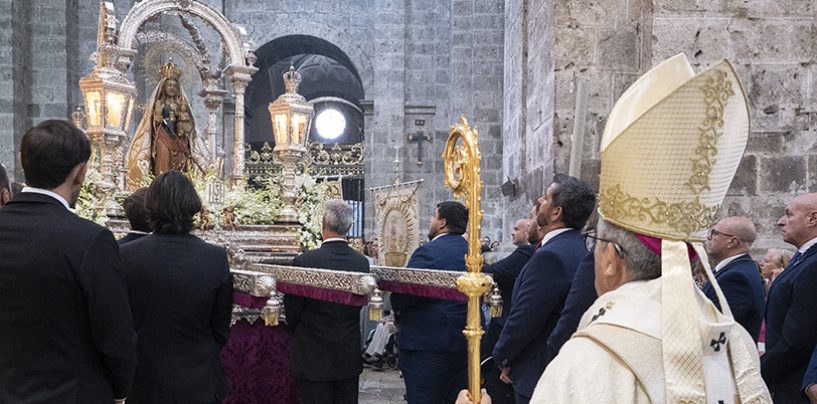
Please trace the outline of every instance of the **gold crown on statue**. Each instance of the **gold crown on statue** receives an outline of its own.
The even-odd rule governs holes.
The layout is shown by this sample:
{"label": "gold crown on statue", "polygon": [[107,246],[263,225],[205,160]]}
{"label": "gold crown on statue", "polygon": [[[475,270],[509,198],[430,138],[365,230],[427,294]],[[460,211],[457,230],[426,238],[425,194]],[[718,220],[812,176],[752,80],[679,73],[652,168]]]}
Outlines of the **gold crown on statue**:
{"label": "gold crown on statue", "polygon": [[721,204],[739,164],[748,138],[749,116],[746,97],[732,65],[724,59],[696,75],[683,53],[665,61],[642,76],[620,97],[609,115],[600,145],[601,166],[599,212],[605,220],[635,232],[668,240],[702,241],[715,222]]}
{"label": "gold crown on statue", "polygon": [[172,56],[166,64],[162,65],[160,69],[160,74],[162,78],[178,80],[182,73],[181,69],[177,65],[173,63]]}

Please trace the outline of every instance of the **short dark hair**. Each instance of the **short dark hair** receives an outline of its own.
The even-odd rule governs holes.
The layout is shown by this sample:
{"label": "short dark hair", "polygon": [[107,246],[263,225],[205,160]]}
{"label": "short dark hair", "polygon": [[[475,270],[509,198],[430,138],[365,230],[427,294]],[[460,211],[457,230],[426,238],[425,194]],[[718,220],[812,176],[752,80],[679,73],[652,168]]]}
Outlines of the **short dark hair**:
{"label": "short dark hair", "polygon": [[77,165],[87,162],[91,154],[91,149],[89,140],[83,132],[71,123],[63,120],[47,120],[26,131],[21,141],[20,150],[21,161],[27,186],[48,189],[53,189],[64,183],[71,172]]}
{"label": "short dark hair", "polygon": [[445,201],[438,204],[436,208],[437,210],[438,218],[446,220],[446,224],[449,234],[457,235],[462,234],[466,231],[468,223],[468,209],[461,203],[454,201]]}
{"label": "short dark hair", "polygon": [[554,207],[562,207],[562,220],[567,227],[579,229],[584,227],[592,213],[596,203],[596,198],[595,193],[589,185],[574,177],[563,174],[556,174],[552,182],[558,185],[551,194],[552,200],[551,205]]}
{"label": "short dark hair", "polygon": [[124,200],[123,205],[124,212],[130,224],[131,229],[139,231],[149,232],[151,228],[148,222],[148,215],[145,204],[145,199],[148,189],[143,187],[136,190]]}
{"label": "short dark hair", "polygon": [[158,176],[149,187],[145,197],[145,204],[148,215],[148,222],[153,232],[161,234],[188,234],[193,228],[193,216],[202,210],[202,203],[191,181],[179,171],[168,171]]}
{"label": "short dark hair", "polygon": [[1,164],[0,165],[0,190],[6,189],[10,192],[11,192],[10,181],[6,168]]}

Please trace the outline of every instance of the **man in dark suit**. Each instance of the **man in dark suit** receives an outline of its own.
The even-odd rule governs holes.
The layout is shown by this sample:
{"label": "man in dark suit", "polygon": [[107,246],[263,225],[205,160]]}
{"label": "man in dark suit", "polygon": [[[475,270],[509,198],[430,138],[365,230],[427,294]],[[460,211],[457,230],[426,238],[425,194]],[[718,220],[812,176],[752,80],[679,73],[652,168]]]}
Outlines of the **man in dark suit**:
{"label": "man in dark suit", "polygon": [[[399,328],[398,345],[400,351],[398,364],[405,380],[408,404],[434,404],[454,401],[459,391],[467,386],[467,346],[463,332],[466,322],[466,302],[393,294],[391,298],[392,308],[397,311]],[[431,241],[415,250],[408,263],[407,267],[456,271],[465,271],[465,256],[468,251],[467,241],[462,236],[468,225],[468,211],[461,203],[448,201],[438,204],[430,219],[428,236]]]}
{"label": "man in dark suit", "polygon": [[592,305],[598,297],[595,287],[595,264],[594,255],[592,251],[584,256],[578,265],[562,310],[556,325],[547,341],[547,352],[545,362],[545,368],[557,356],[561,348],[571,337],[576,331],[583,315]]}
{"label": "man in dark suit", "polygon": [[136,335],[130,313],[124,276],[116,243],[111,232],[72,213],[68,208],[75,203],[85,176],[91,151],[88,139],[82,131],[65,121],[48,120],[25,132],[20,145],[20,157],[28,187],[0,210],[0,364],[0,403],[100,403],[123,402],[129,391],[136,364]]}
{"label": "man in dark suit", "polygon": [[[497,341],[511,308],[513,287],[518,274],[533,254],[533,247],[528,242],[528,232],[530,228],[530,222],[536,218],[520,219],[516,222],[511,235],[513,244],[518,247],[511,254],[493,264],[484,266],[482,271],[493,275],[493,278],[501,292],[503,307],[502,315],[497,318],[492,318],[482,341],[483,356],[490,356]],[[486,376],[485,386],[494,404],[513,403],[513,391],[511,387],[499,380],[500,373],[498,367],[492,366],[490,374]]]}
{"label": "man in dark suit", "polygon": [[0,207],[4,206],[11,198],[12,193],[10,179],[8,175],[7,171],[4,166],[0,163]]}
{"label": "man in dark suit", "polygon": [[[285,305],[287,324],[295,332],[290,370],[295,379],[303,404],[352,404],[358,402],[358,386],[359,376],[362,371],[360,316],[360,307],[311,299],[292,295],[285,295]],[[353,221],[353,209],[345,202],[336,198],[325,203],[322,229],[323,241],[320,248],[303,253],[295,258],[294,265],[299,266],[358,272],[369,272],[369,261],[349,246],[345,237]]]}
{"label": "man in dark suit", "polygon": [[[755,342],[757,342],[763,317],[765,291],[759,268],[756,262],[749,256],[750,247],[756,237],[755,227],[749,219],[735,216],[722,219],[709,232],[705,246],[710,257],[717,262],[714,270],[716,279],[732,312],[735,321],[747,330]],[[721,310],[720,303],[711,284],[707,283],[703,289],[704,294]]]}
{"label": "man in dark suit", "polygon": [[817,209],[817,192],[796,197],[787,205],[784,216],[777,223],[781,229],[784,241],[798,248],[784,271],[776,279],[769,290],[766,308],[766,352],[761,358],[761,367],[762,375],[776,403],[807,403],[808,401],[801,393],[801,387],[811,353],[817,344],[817,301],[814,297],[814,292],[817,288]]}
{"label": "man in dark suit", "polygon": [[522,270],[517,279],[512,298],[512,309],[493,352],[494,361],[502,370],[501,380],[513,385],[517,404],[524,404],[529,402],[536,384],[545,367],[547,340],[557,322],[579,262],[588,253],[584,239],[579,230],[585,225],[595,206],[595,194],[588,185],[573,177],[557,174],[544,196],[540,198],[537,219],[539,226],[546,232],[541,246]]}
{"label": "man in dark suit", "polygon": [[120,246],[132,241],[139,239],[150,233],[150,227],[148,223],[147,211],[145,204],[145,196],[147,192],[147,188],[140,188],[124,199],[123,206],[125,215],[129,222],[131,230],[122,238],[117,241]]}

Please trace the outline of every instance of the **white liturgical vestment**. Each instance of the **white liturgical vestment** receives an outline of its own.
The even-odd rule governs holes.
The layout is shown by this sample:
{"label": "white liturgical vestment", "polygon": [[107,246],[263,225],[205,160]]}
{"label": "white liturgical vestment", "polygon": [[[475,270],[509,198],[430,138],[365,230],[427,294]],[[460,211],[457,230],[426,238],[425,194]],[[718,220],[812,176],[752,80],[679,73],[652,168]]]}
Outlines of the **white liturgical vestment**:
{"label": "white liturgical vestment", "polygon": [[[584,315],[577,332],[564,346],[542,375],[533,394],[531,403],[666,403],[666,389],[661,356],[661,277],[655,280],[630,282],[599,297]],[[771,403],[768,391],[760,376],[760,368],[756,348],[749,334],[730,318],[720,313],[696,287],[695,301],[701,332],[706,398],[707,404],[754,403]],[[733,364],[737,357],[749,370],[733,376]]]}

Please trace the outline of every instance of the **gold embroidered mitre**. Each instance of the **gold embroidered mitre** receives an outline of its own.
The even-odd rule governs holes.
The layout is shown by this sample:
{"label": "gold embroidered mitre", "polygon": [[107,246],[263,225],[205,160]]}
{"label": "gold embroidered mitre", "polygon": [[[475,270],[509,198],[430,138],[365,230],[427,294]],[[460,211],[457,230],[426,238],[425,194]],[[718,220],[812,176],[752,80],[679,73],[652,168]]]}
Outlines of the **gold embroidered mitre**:
{"label": "gold embroidered mitre", "polygon": [[171,57],[168,62],[160,67],[160,74],[162,78],[178,80],[182,73],[180,68],[175,64],[173,62]]}
{"label": "gold embroidered mitre", "polygon": [[[610,113],[600,144],[601,165],[599,211],[605,220],[634,232],[661,239],[661,354],[667,403],[706,403],[706,378],[702,356],[710,341],[701,327],[701,318],[696,305],[696,294],[700,294],[693,282],[687,242],[696,251],[719,300],[728,325],[733,324],[731,311],[709,267],[702,241],[716,220],[721,204],[739,164],[748,138],[749,116],[744,92],[731,64],[725,59],[696,75],[682,53],[658,65],[641,77],[621,96]],[[760,381],[760,375],[750,362],[739,360],[729,347],[740,398],[753,397],[743,380]],[[717,310],[710,304],[708,310]]]}
{"label": "gold embroidered mitre", "polygon": [[683,53],[665,61],[642,76],[620,97],[609,115],[600,145],[601,167],[599,212],[606,220],[629,230],[663,239],[701,241],[715,221],[720,206],[739,164],[748,137],[749,119],[746,99],[733,67],[724,59],[696,76]]}

